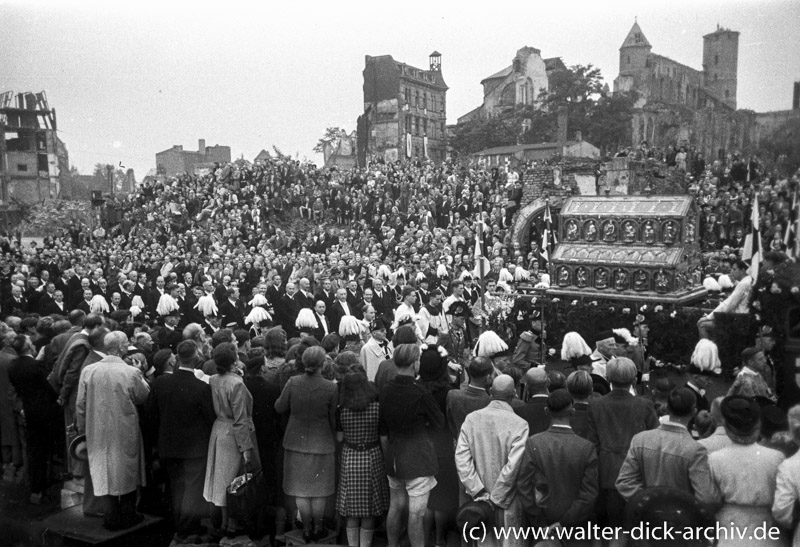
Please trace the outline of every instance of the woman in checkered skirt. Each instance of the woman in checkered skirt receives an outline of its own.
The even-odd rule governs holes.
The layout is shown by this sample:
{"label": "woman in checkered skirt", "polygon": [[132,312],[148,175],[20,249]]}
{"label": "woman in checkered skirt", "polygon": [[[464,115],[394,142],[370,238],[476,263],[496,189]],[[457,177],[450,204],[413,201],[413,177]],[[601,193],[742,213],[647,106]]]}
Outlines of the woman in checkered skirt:
{"label": "woman in checkered skirt", "polygon": [[370,547],[375,525],[375,518],[388,511],[389,501],[388,483],[378,433],[379,405],[377,401],[377,389],[369,382],[363,372],[350,372],[345,376],[343,384],[343,400],[339,413],[337,438],[344,441],[341,457],[340,482],[337,497],[337,512],[346,519],[348,545],[352,547]]}

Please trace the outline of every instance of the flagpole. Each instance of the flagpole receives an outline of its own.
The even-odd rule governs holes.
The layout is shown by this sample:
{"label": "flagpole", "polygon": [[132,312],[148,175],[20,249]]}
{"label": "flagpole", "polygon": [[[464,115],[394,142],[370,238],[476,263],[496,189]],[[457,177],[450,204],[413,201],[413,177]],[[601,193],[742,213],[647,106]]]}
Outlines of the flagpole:
{"label": "flagpole", "polygon": [[478,248],[480,253],[479,258],[479,271],[481,279],[481,324],[481,332],[485,331],[486,323],[485,312],[485,298],[486,286],[484,266],[484,259],[485,259],[482,248],[483,236],[483,222],[479,212],[478,215],[478,221],[477,230],[478,240],[475,244],[480,246]]}

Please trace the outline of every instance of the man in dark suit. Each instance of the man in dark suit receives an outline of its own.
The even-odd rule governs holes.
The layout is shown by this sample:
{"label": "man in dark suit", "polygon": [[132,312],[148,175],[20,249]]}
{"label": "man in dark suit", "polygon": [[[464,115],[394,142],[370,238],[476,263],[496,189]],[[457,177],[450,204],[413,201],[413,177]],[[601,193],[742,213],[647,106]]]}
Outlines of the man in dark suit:
{"label": "man in dark suit", "polygon": [[52,299],[47,298],[43,298],[41,302],[42,306],[39,313],[44,316],[55,314],[67,317],[70,311],[64,302],[64,296],[62,291],[56,290],[53,294]]}
{"label": "man in dark suit", "polygon": [[315,304],[313,296],[310,291],[310,282],[307,278],[303,278],[298,282],[299,286],[299,290],[294,294],[294,298],[298,306],[298,310],[304,308],[313,309]]}
{"label": "man in dark suit", "polygon": [[275,314],[277,322],[280,323],[287,335],[287,340],[299,335],[299,331],[295,324],[300,308],[294,297],[297,288],[293,282],[286,283],[286,293],[281,296],[279,300],[275,305]]}
{"label": "man in dark suit", "polygon": [[331,308],[328,314],[330,318],[331,326],[332,331],[338,333],[342,317],[349,315],[355,316],[360,319],[362,315],[358,310],[347,301],[347,292],[345,288],[341,288],[336,291],[336,299]]}
{"label": "man in dark suit", "polygon": [[203,495],[209,440],[215,417],[210,386],[195,377],[194,371],[197,349],[195,342],[187,340],[178,345],[178,369],[172,374],[163,374],[153,382],[147,405],[148,422],[154,426],[158,449],[158,456],[169,474],[176,533],[179,541],[193,534],[203,533],[199,522],[207,510]]}
{"label": "man in dark suit", "polygon": [[606,365],[606,379],[611,383],[612,389],[607,395],[589,401],[589,440],[595,445],[599,458],[600,499],[598,505],[601,509],[598,518],[599,524],[607,526],[622,526],[624,522],[625,501],[616,489],[616,481],[634,435],[643,431],[653,429],[660,423],[651,400],[634,396],[630,390],[637,377],[638,369],[631,359],[620,357],[614,357]]}
{"label": "man in dark suit", "polygon": [[319,300],[315,303],[314,312],[314,316],[317,322],[318,327],[313,332],[314,338],[320,341],[328,334],[335,331],[332,330],[328,319],[325,314],[326,310],[325,301]]}
{"label": "man in dark suit", "polygon": [[383,284],[383,280],[379,278],[375,278],[373,281],[373,295],[372,304],[375,309],[377,317],[381,317],[388,324],[392,324],[394,317],[394,296],[393,292],[385,290]]}
{"label": "man in dark suit", "polygon": [[326,303],[326,310],[330,311],[335,301],[335,293],[332,287],[331,282],[329,278],[324,278],[321,284],[321,288],[315,293],[314,298],[315,302],[321,300]]}
{"label": "man in dark suit", "polygon": [[221,323],[224,328],[245,329],[244,316],[244,306],[239,297],[239,288],[231,287],[226,292],[226,299],[219,304],[219,314],[221,318]]}
{"label": "man in dark suit", "polygon": [[552,422],[550,428],[544,432],[531,436],[528,440],[520,463],[520,470],[517,482],[518,494],[531,523],[538,526],[549,526],[558,522],[565,527],[577,527],[593,519],[596,500],[599,492],[598,459],[594,445],[573,432],[569,424],[573,411],[572,396],[564,389],[558,389],[551,394],[547,402],[546,411]]}
{"label": "man in dark suit", "polygon": [[155,316],[156,309],[160,300],[161,296],[165,295],[165,281],[163,277],[160,276],[156,278],[156,289],[150,291],[148,298],[146,302],[148,309],[148,313],[150,313],[151,317]]}
{"label": "man in dark suit", "polygon": [[458,439],[461,428],[466,417],[469,413],[486,407],[491,399],[488,393],[487,389],[491,384],[494,369],[491,359],[484,357],[474,357],[466,368],[469,375],[469,384],[465,388],[448,391],[446,402],[446,416],[449,429],[454,439]]}
{"label": "man in dark suit", "polygon": [[550,426],[550,418],[546,412],[548,397],[548,393],[549,379],[543,367],[530,368],[524,378],[526,388],[528,396],[527,403],[515,408],[515,413],[524,419],[528,422],[530,435],[534,435],[546,431]]}
{"label": "man in dark suit", "polygon": [[23,294],[22,288],[15,284],[11,288],[11,293],[8,299],[2,304],[2,314],[4,318],[11,315],[21,317],[28,312],[28,303]]}
{"label": "man in dark suit", "polygon": [[281,296],[284,294],[284,290],[281,285],[282,281],[281,276],[276,274],[272,278],[272,283],[267,286],[266,297],[273,309],[280,300]]}
{"label": "man in dark suit", "polygon": [[174,310],[164,318],[164,325],[155,329],[152,337],[158,348],[159,349],[168,349],[175,352],[179,344],[182,340],[182,332],[176,328],[180,321],[180,310]]}
{"label": "man in dark suit", "polygon": [[74,308],[85,312],[87,315],[91,313],[91,309],[90,302],[94,295],[93,294],[92,289],[88,288],[83,290],[83,298]]}

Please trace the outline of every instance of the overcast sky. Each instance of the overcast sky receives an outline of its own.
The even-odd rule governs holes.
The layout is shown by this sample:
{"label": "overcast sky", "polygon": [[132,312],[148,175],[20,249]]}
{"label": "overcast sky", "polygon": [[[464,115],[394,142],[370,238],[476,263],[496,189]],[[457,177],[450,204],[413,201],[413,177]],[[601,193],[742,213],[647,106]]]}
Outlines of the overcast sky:
{"label": "overcast sky", "polygon": [[197,150],[197,140],[231,146],[233,156],[251,159],[263,148],[279,147],[283,152],[318,159],[311,150],[328,125],[353,130],[363,107],[362,74],[365,55],[390,54],[397,60],[425,69],[433,49],[442,53],[442,74],[450,88],[447,97],[448,124],[482,102],[481,79],[509,65],[519,47],[530,46],[540,49],[544,58],[561,57],[567,65],[592,64],[599,67],[610,88],[618,72],[618,49],[636,18],[655,52],[701,70],[703,36],[720,25],[740,32],[738,106],[759,111],[790,109],[793,82],[800,79],[800,0],[675,0],[668,2],[627,1],[421,2],[303,2],[287,0],[243,3],[234,1],[198,2],[105,2],[0,2],[0,91],[45,91],[51,106],[57,111],[60,136],[69,150],[71,163],[88,175],[97,162],[133,167],[138,181],[155,165],[155,153],[180,143],[186,150]]}

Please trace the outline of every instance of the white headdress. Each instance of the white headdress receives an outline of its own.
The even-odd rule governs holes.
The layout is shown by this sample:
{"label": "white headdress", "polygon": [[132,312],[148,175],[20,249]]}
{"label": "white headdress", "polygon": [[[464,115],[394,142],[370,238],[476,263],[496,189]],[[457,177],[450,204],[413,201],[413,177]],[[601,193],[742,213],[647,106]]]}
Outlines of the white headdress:
{"label": "white headdress", "polygon": [[216,303],[212,295],[204,295],[198,299],[198,301],[194,308],[202,312],[205,317],[211,316],[215,316],[217,314],[218,310]]}
{"label": "white headdress", "polygon": [[259,306],[268,305],[268,302],[265,296],[259,293],[253,297],[253,299],[247,304],[253,307]]}
{"label": "white headdress", "polygon": [[583,355],[589,355],[593,352],[591,349],[583,338],[579,333],[573,331],[565,334],[562,344],[561,355],[562,360],[568,361],[571,359],[579,357]]}
{"label": "white headdress", "polygon": [[339,326],[339,334],[342,336],[346,336],[359,334],[361,331],[361,327],[362,323],[354,316],[350,315],[342,316]]}
{"label": "white headdress", "polygon": [[255,306],[245,318],[245,324],[250,324],[259,325],[263,321],[267,320],[271,320],[270,314],[263,308],[259,306]]}
{"label": "white headdress", "polygon": [[721,369],[721,363],[719,358],[718,347],[714,342],[708,339],[700,339],[695,348],[691,358],[691,363],[702,371],[717,371]]}
{"label": "white headdress", "polygon": [[171,295],[164,293],[160,298],[156,310],[158,314],[163,316],[167,315],[173,311],[179,310],[179,306],[175,299]]}
{"label": "white headdress", "polygon": [[489,330],[482,333],[479,337],[473,352],[474,355],[480,357],[491,357],[508,349],[508,345],[493,331]]}
{"label": "white headdress", "polygon": [[90,301],[89,305],[91,313],[100,314],[109,312],[110,308],[105,298],[101,295],[94,295]]}

